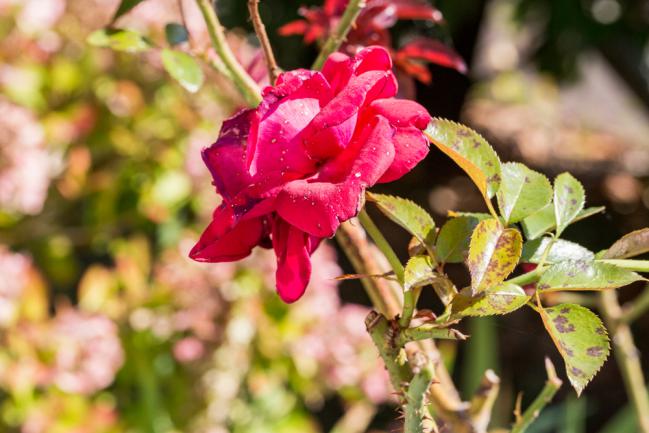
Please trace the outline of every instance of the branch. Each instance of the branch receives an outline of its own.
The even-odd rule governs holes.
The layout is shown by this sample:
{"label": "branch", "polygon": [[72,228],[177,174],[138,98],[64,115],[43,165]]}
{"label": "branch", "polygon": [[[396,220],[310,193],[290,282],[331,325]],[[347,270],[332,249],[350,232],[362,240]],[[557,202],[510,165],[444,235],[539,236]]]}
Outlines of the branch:
{"label": "branch", "polygon": [[500,378],[490,369],[485,371],[479,387],[472,399],[469,412],[474,424],[476,432],[486,432],[491,416],[492,411],[500,389]]}
{"label": "branch", "polygon": [[366,0],[350,0],[344,13],[341,18],[337,27],[324,44],[317,58],[312,66],[312,69],[317,70],[321,69],[327,57],[338,49],[345,39],[347,35],[361,11],[366,5]]}
{"label": "branch", "polygon": [[404,433],[418,433],[429,432],[437,429],[435,424],[426,405],[426,396],[434,378],[434,369],[430,362],[422,352],[416,352],[413,358],[413,367],[414,375],[411,381],[405,396],[406,400],[404,407]]}
{"label": "branch", "polygon": [[511,433],[523,433],[539,415],[541,411],[552,399],[563,383],[557,376],[554,366],[547,357],[545,361],[548,379],[544,387],[541,392],[523,414],[519,416],[516,422],[512,428]]}
{"label": "branch", "polygon": [[259,4],[260,0],[248,0],[248,9],[255,32],[263,50],[268,70],[270,85],[274,84],[281,70],[277,64],[268,36],[259,12]]}
{"label": "branch", "polygon": [[195,0],[204,18],[211,41],[214,49],[230,74],[232,80],[250,106],[255,107],[262,101],[261,97],[260,90],[255,82],[248,74],[239,63],[227,43],[225,36],[224,29],[220,22],[210,1],[211,0]]}
{"label": "branch", "polygon": [[352,404],[342,417],[338,420],[334,426],[330,431],[330,433],[365,433],[377,410],[376,406],[365,400],[361,400]]}

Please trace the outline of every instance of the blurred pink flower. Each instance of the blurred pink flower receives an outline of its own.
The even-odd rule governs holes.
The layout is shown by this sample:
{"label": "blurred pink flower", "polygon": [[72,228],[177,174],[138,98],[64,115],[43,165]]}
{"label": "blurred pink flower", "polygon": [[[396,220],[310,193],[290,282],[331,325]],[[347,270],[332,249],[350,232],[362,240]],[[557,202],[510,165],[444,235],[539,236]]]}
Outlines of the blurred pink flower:
{"label": "blurred pink flower", "polygon": [[205,354],[205,348],[203,343],[199,339],[192,337],[186,337],[174,343],[173,349],[173,353],[176,360],[182,363],[188,363],[199,359]]}
{"label": "blurred pink flower", "polygon": [[0,327],[10,324],[16,317],[20,297],[28,281],[28,273],[31,267],[31,261],[27,256],[9,251],[6,246],[0,244],[0,274],[3,278],[0,278]]}
{"label": "blurred pink flower", "polygon": [[27,214],[37,214],[42,210],[53,171],[54,160],[45,147],[43,130],[33,114],[27,109],[0,98],[0,209],[10,212],[15,212]]}
{"label": "blurred pink flower", "polygon": [[21,30],[27,33],[39,33],[51,29],[61,17],[65,11],[66,5],[66,0],[22,0],[22,8],[17,16],[16,21]]}
{"label": "blurred pink flower", "polygon": [[112,383],[116,373],[122,365],[124,358],[116,324],[109,319],[99,315],[88,315],[67,307],[59,312],[53,320],[51,342],[55,349],[55,358],[53,368],[53,383],[66,392],[82,394],[91,394],[106,387]]}

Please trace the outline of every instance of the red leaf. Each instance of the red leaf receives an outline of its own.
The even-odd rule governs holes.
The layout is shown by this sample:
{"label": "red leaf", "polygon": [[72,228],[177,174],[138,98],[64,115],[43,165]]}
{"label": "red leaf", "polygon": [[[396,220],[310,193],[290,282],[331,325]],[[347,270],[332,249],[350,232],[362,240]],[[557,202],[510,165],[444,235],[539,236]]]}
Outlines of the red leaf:
{"label": "red leaf", "polygon": [[396,55],[400,58],[423,60],[446,67],[452,68],[463,74],[467,72],[467,67],[463,59],[452,49],[439,41],[427,38],[420,37],[412,40],[402,47]]}
{"label": "red leaf", "polygon": [[310,25],[304,20],[296,20],[288,23],[282,26],[278,29],[278,33],[282,36],[299,35],[304,35]]}

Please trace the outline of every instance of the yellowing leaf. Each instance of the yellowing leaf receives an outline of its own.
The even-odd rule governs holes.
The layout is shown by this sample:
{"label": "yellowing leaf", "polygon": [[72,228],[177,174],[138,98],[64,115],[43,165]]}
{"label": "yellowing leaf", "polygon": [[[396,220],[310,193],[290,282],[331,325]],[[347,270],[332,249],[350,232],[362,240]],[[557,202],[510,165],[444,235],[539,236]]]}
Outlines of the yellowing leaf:
{"label": "yellowing leaf", "polygon": [[600,319],[592,312],[583,306],[572,304],[562,304],[549,308],[541,309],[540,313],[545,327],[563,358],[569,380],[579,396],[584,388],[599,370],[604,363],[610,351],[608,335]]}
{"label": "yellowing leaf", "polygon": [[452,313],[456,316],[484,316],[508,314],[516,310],[526,304],[530,298],[520,286],[509,283],[504,283],[489,288],[475,296],[472,296],[464,290],[459,293],[453,300],[452,305]]}
{"label": "yellowing leaf", "polygon": [[488,219],[480,222],[476,227],[471,238],[467,263],[471,276],[471,285],[473,294],[481,292],[488,288],[500,284],[515,268],[521,255],[522,247],[522,238],[520,232],[512,228],[504,228],[498,219]]}
{"label": "yellowing leaf", "polygon": [[476,132],[466,126],[444,119],[434,118],[424,132],[428,139],[438,148],[448,156],[466,172],[481,192],[490,211],[495,218],[496,214],[490,200],[496,193],[499,188],[501,180],[501,172],[500,161],[496,153],[484,138]]}
{"label": "yellowing leaf", "polygon": [[435,264],[431,257],[426,255],[418,255],[410,258],[406,265],[404,273],[404,290],[408,291],[417,288],[429,285],[433,285],[434,290],[444,304],[447,305],[457,293],[455,287],[449,283],[446,277],[435,272],[434,268]]}

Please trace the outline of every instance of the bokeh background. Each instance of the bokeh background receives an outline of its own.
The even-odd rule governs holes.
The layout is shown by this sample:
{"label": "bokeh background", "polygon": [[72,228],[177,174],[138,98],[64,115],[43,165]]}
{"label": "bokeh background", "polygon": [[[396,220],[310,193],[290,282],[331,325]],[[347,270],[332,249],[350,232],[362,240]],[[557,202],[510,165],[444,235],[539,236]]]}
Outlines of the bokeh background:
{"label": "bokeh background", "polygon": [[[206,82],[197,93],[190,94],[165,74],[157,48],[141,54],[120,53],[86,44],[88,34],[109,24],[118,0],[0,0],[0,431],[28,433],[189,432],[388,432],[397,429],[395,409],[386,376],[362,324],[370,304],[357,281],[337,282],[334,277],[353,271],[331,242],[314,255],[314,278],[305,298],[287,308],[273,292],[274,258],[263,250],[236,264],[205,265],[191,262],[186,256],[217,201],[199,150],[215,140],[221,121],[243,104],[232,87],[206,66]],[[566,237],[597,251],[609,245],[622,234],[649,224],[649,3],[645,0],[440,0],[436,4],[446,19],[440,23],[402,21],[390,29],[395,45],[417,34],[434,38],[454,47],[469,66],[468,74],[430,64],[431,84],[402,79],[402,92],[424,104],[433,115],[459,119],[486,135],[504,160],[519,160],[551,177],[568,169],[586,185],[589,205],[607,205],[607,211],[567,230]],[[536,314],[524,310],[503,318],[471,320],[463,329],[473,337],[466,343],[442,343],[442,353],[466,399],[472,394],[484,369],[493,368],[503,381],[493,420],[494,427],[507,427],[519,391],[527,404],[546,380],[542,359],[548,355],[562,365]],[[631,433],[636,431],[617,367],[611,358],[580,399],[566,386],[530,431],[573,433]],[[449,210],[481,211],[483,201],[468,179],[447,158],[434,151],[412,173],[380,190],[411,198],[430,210],[440,226]],[[165,45],[164,25],[181,21],[180,4],[192,36],[191,51],[206,50],[208,40],[192,0],[146,0],[117,22],[120,27],[136,29],[160,47]],[[316,46],[306,46],[299,36],[281,37],[276,29],[297,18],[299,6],[320,4],[304,0],[264,0],[260,8],[281,66],[288,69],[309,65],[316,55]],[[251,71],[260,71],[258,54],[243,0],[218,0],[218,8],[237,56]],[[408,239],[399,229],[376,216],[390,241],[405,259]],[[633,328],[641,354],[649,354],[649,317],[642,317]],[[423,294],[421,305],[437,309],[432,293]],[[631,287],[621,291],[622,300],[632,298],[642,287]],[[451,271],[460,285],[467,277],[460,265]]]}

